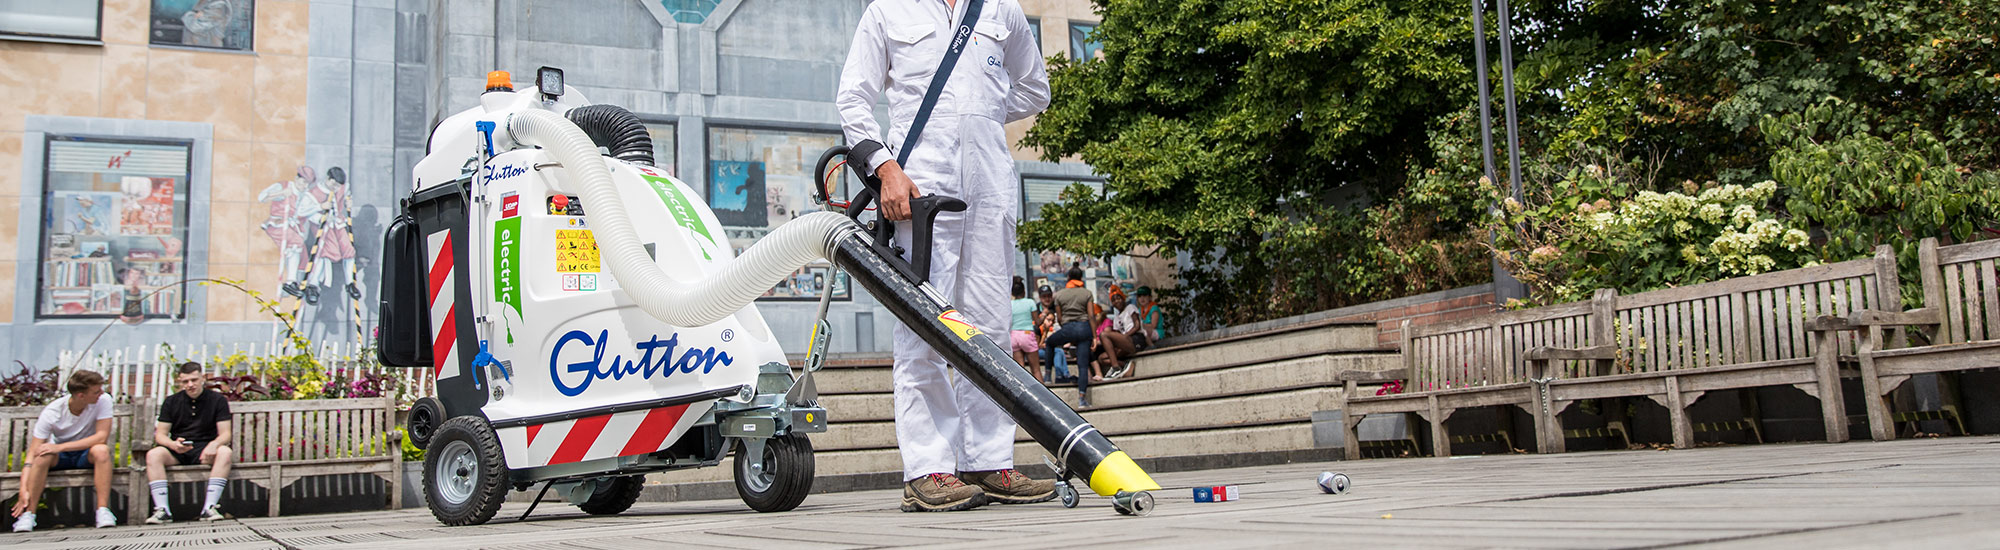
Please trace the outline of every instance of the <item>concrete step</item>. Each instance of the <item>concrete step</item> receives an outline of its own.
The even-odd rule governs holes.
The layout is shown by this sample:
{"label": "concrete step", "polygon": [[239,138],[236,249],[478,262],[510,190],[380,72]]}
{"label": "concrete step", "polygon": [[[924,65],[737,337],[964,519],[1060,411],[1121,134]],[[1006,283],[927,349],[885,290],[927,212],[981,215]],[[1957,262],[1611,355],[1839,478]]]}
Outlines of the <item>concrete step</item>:
{"label": "concrete step", "polygon": [[1376,326],[1372,323],[1330,323],[1204,342],[1200,342],[1148,351],[1135,358],[1135,368],[1141,377],[1153,378],[1232,365],[1252,364],[1315,353],[1371,351],[1379,350]]}
{"label": "concrete step", "polygon": [[[1173,375],[1116,380],[1092,385],[1093,409],[1099,409],[1230,395],[1315,385],[1337,385],[1349,377],[1365,380],[1401,376],[1392,373],[1400,368],[1400,356],[1393,353],[1364,352],[1330,354]],[[827,368],[814,375],[823,395],[821,400],[835,423],[880,421],[894,418],[888,368],[846,369]],[[1072,384],[1050,387],[1059,397],[1074,408],[1078,407],[1077,391]],[[830,382],[845,390],[879,387],[874,393],[830,393]]]}
{"label": "concrete step", "polygon": [[888,393],[892,391],[892,379],[890,366],[844,367],[834,367],[830,366],[814,373],[815,384],[822,395]]}
{"label": "concrete step", "polygon": [[[1091,385],[1091,410],[1196,399],[1316,385],[1340,385],[1346,378],[1369,379],[1400,375],[1400,356],[1393,353],[1368,352],[1320,355],[1180,374],[1115,380]],[[1078,407],[1077,390],[1068,385],[1051,388],[1073,407]]]}
{"label": "concrete step", "polygon": [[[1313,443],[1310,425],[1306,423],[1285,424],[1130,436],[1114,439],[1120,448],[1135,458],[1149,458],[1228,454],[1260,450],[1271,452],[1311,449]],[[820,451],[815,448],[815,475],[821,477],[901,471],[901,459],[897,449],[883,449],[840,451]],[[673,484],[727,481],[732,479],[733,456],[715,467],[648,475],[648,484]],[[1040,465],[1047,453],[1034,443],[1016,444],[1016,466]]]}
{"label": "concrete step", "polygon": [[[1334,409],[1340,388],[1318,387],[1242,396],[1083,412],[1083,416],[1101,432],[1119,442],[1127,436],[1188,430],[1192,428],[1212,428],[1309,421],[1313,412]],[[893,421],[838,423],[831,425],[826,433],[813,435],[814,448],[828,450],[853,450],[896,447],[897,443]],[[1026,432],[1017,430],[1015,438],[1017,442],[1033,442]],[[1260,451],[1265,449],[1245,449],[1242,451]]]}

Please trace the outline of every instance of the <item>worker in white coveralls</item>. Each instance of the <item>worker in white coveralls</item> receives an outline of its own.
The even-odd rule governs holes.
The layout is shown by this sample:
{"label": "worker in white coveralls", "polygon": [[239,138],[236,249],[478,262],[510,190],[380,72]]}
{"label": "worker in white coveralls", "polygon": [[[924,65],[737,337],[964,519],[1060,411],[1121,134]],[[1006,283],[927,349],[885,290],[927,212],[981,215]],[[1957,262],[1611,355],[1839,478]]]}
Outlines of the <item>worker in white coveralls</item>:
{"label": "worker in white coveralls", "polygon": [[[969,205],[963,213],[943,212],[936,219],[929,283],[958,309],[968,323],[990,335],[1007,335],[1020,187],[1003,124],[1032,116],[1046,108],[1050,97],[1044,61],[1017,0],[983,0],[977,20],[917,143],[904,143],[925,94],[972,0],[876,0],[869,5],[855,32],[836,96],[852,162],[863,163],[882,182],[881,212],[888,219],[897,221],[897,244],[910,251],[910,199],[931,193],[959,198]],[[967,380],[949,371],[948,364],[905,325],[895,326],[893,379],[896,429],[906,482],[902,504],[903,511],[957,511],[993,503],[1028,503],[1053,499],[1053,481],[1031,479],[1013,469],[1015,421]],[[885,133],[875,120],[875,102],[886,92],[892,124]],[[910,146],[907,164],[894,160]]]}

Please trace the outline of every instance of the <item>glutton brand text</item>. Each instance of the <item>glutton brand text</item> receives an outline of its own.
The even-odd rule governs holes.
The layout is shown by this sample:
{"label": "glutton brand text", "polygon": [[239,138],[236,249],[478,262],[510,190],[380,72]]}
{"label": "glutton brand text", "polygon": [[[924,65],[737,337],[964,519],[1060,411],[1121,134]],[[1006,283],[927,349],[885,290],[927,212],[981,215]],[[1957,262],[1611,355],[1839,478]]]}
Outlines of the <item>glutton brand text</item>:
{"label": "glutton brand text", "polygon": [[[585,392],[594,381],[603,379],[620,380],[628,376],[645,379],[669,377],[676,372],[693,373],[698,370],[705,374],[719,366],[729,366],[734,359],[714,346],[702,347],[689,346],[675,361],[675,353],[680,344],[678,332],[661,341],[656,334],[634,345],[637,361],[623,359],[623,354],[614,356],[609,363],[604,362],[604,355],[610,346],[608,330],[600,330],[595,338],[583,331],[571,330],[558,339],[551,353],[549,364],[551,378],[557,390],[566,396],[577,396]],[[563,363],[564,350],[573,344],[585,348],[589,356],[586,360]],[[565,374],[582,374],[573,385],[565,380]]]}

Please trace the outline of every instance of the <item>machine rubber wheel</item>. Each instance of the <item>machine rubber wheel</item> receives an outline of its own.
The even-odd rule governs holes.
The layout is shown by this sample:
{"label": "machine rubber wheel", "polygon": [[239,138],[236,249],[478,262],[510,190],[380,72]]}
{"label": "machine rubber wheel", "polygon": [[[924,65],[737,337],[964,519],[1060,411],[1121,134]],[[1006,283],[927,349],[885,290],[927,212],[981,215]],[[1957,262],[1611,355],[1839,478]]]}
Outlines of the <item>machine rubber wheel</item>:
{"label": "machine rubber wheel", "polygon": [[441,403],[434,397],[422,397],[415,402],[409,412],[406,421],[406,434],[412,444],[419,449],[428,449],[430,441],[436,432],[439,426],[444,420],[444,413]]}
{"label": "machine rubber wheel", "polygon": [[736,490],[743,501],[758,512],[779,512],[791,510],[800,504],[810,492],[814,477],[815,464],[812,446],[804,434],[793,433],[767,440],[762,457],[746,457],[745,446],[739,441],[735,446],[734,476]]}
{"label": "machine rubber wheel", "polygon": [[1080,499],[1079,492],[1072,485],[1065,481],[1057,482],[1056,491],[1062,503],[1065,508],[1074,508],[1078,506]]}
{"label": "machine rubber wheel", "polygon": [[445,421],[437,430],[426,449],[424,469],[424,487],[427,504],[435,517],[447,526],[475,525],[485,523],[495,515],[503,503],[509,489],[508,474],[500,443],[485,419],[475,416],[462,416]]}
{"label": "machine rubber wheel", "polygon": [[644,476],[625,476],[601,479],[591,497],[577,507],[581,510],[591,515],[614,515],[627,510],[638,500],[644,485]]}

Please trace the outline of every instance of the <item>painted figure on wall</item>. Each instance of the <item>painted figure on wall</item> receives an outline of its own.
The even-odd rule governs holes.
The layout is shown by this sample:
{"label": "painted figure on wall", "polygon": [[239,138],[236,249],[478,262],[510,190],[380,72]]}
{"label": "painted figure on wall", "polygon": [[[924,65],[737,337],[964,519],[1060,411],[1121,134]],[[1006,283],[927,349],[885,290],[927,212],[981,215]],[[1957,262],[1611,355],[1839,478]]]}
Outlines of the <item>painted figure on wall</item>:
{"label": "painted figure on wall", "polygon": [[[324,178],[310,190],[318,210],[312,221],[317,227],[313,264],[309,271],[307,284],[321,289],[330,288],[333,284],[335,272],[347,274],[346,292],[350,299],[358,300],[361,296],[361,289],[355,275],[355,249],[352,236],[352,206],[344,170],[338,167],[328,168]],[[310,290],[308,296],[315,297],[320,293]]]}
{"label": "painted figure on wall", "polygon": [[310,190],[316,183],[317,175],[313,167],[301,165],[292,180],[271,184],[258,195],[257,201],[269,204],[269,216],[259,227],[280,247],[280,282],[284,290],[295,296],[301,295],[301,275],[308,261],[305,246],[310,230],[308,217],[319,209]]}

